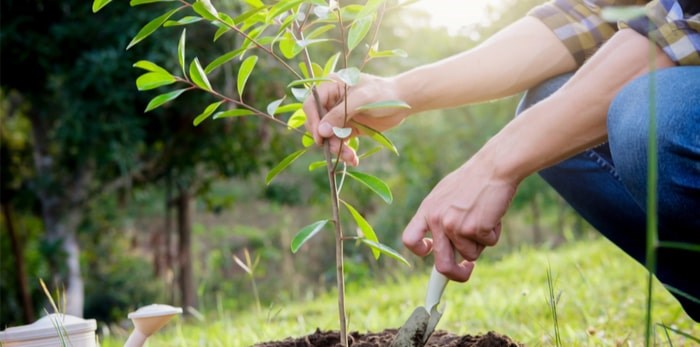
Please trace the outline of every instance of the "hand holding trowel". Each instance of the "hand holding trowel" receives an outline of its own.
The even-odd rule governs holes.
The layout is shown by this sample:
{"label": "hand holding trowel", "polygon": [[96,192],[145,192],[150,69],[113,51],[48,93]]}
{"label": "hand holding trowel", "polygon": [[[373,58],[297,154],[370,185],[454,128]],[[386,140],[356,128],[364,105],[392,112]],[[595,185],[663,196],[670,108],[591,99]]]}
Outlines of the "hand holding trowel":
{"label": "hand holding trowel", "polygon": [[420,347],[424,346],[434,331],[436,326],[442,315],[438,310],[438,305],[447,283],[448,279],[433,267],[430,278],[424,307],[417,307],[406,322],[400,329],[392,342],[391,347]]}

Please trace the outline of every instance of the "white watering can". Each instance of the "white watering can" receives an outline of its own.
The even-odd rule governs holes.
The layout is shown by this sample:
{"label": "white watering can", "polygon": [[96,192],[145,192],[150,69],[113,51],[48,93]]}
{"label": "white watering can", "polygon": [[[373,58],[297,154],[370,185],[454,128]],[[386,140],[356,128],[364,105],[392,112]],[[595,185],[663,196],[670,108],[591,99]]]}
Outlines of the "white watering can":
{"label": "white watering can", "polygon": [[[53,347],[60,346],[83,347],[98,347],[95,332],[97,325],[94,319],[86,319],[54,312],[28,325],[8,328],[0,333],[0,344],[4,347]],[[139,347],[143,346],[147,338],[164,326],[174,315],[182,313],[181,308],[158,304],[154,304],[142,307],[128,315],[134,325],[134,329],[123,347]]]}

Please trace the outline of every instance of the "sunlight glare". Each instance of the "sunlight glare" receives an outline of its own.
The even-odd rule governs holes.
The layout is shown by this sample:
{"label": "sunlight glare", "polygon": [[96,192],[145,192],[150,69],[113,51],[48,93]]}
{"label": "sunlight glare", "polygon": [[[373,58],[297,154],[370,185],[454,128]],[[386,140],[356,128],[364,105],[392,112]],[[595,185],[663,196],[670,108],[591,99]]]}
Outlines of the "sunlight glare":
{"label": "sunlight glare", "polygon": [[488,13],[489,3],[493,6],[499,5],[501,1],[487,0],[421,0],[408,7],[422,10],[428,13],[431,17],[429,21],[433,27],[445,27],[449,33],[453,35],[458,33],[464,29],[479,23],[485,24],[489,22]]}

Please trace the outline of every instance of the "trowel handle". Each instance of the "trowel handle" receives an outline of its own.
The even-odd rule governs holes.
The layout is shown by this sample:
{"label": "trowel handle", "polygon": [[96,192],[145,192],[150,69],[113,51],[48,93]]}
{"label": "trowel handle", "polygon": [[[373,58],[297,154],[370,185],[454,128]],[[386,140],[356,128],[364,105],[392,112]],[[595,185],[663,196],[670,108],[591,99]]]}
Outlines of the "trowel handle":
{"label": "trowel handle", "polygon": [[425,303],[425,307],[428,312],[431,312],[432,308],[439,303],[442,295],[447,284],[449,279],[437,271],[437,269],[433,266],[428,285],[428,288]]}

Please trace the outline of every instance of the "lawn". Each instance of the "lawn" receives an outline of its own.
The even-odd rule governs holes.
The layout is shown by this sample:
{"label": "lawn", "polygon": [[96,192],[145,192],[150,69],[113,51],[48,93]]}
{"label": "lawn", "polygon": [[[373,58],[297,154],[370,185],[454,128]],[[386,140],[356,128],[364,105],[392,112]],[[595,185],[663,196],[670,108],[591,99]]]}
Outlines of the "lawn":
{"label": "lawn", "polygon": [[[444,315],[437,328],[459,334],[474,334],[497,331],[529,346],[553,346],[555,330],[548,299],[547,271],[551,269],[562,346],[643,346],[644,338],[646,273],[644,269],[605,240],[572,242],[555,250],[523,249],[497,261],[480,263],[471,280],[465,284],[449,283],[443,297]],[[199,319],[176,319],[148,341],[147,346],[249,346],[255,343],[309,334],[318,327],[324,330],[337,329],[336,302],[332,293],[309,301],[271,304],[259,315],[252,305],[249,311],[236,312],[220,309],[207,311]],[[399,327],[417,305],[422,305],[428,275],[427,271],[420,274],[388,279],[381,284],[368,283],[348,285],[348,318],[351,331],[367,332]],[[685,315],[678,303],[655,282],[653,320],[658,323],[654,337],[656,346],[700,346],[700,326]],[[111,336],[103,339],[102,346],[122,346],[126,337]],[[661,324],[685,332],[689,337],[661,328]]]}

